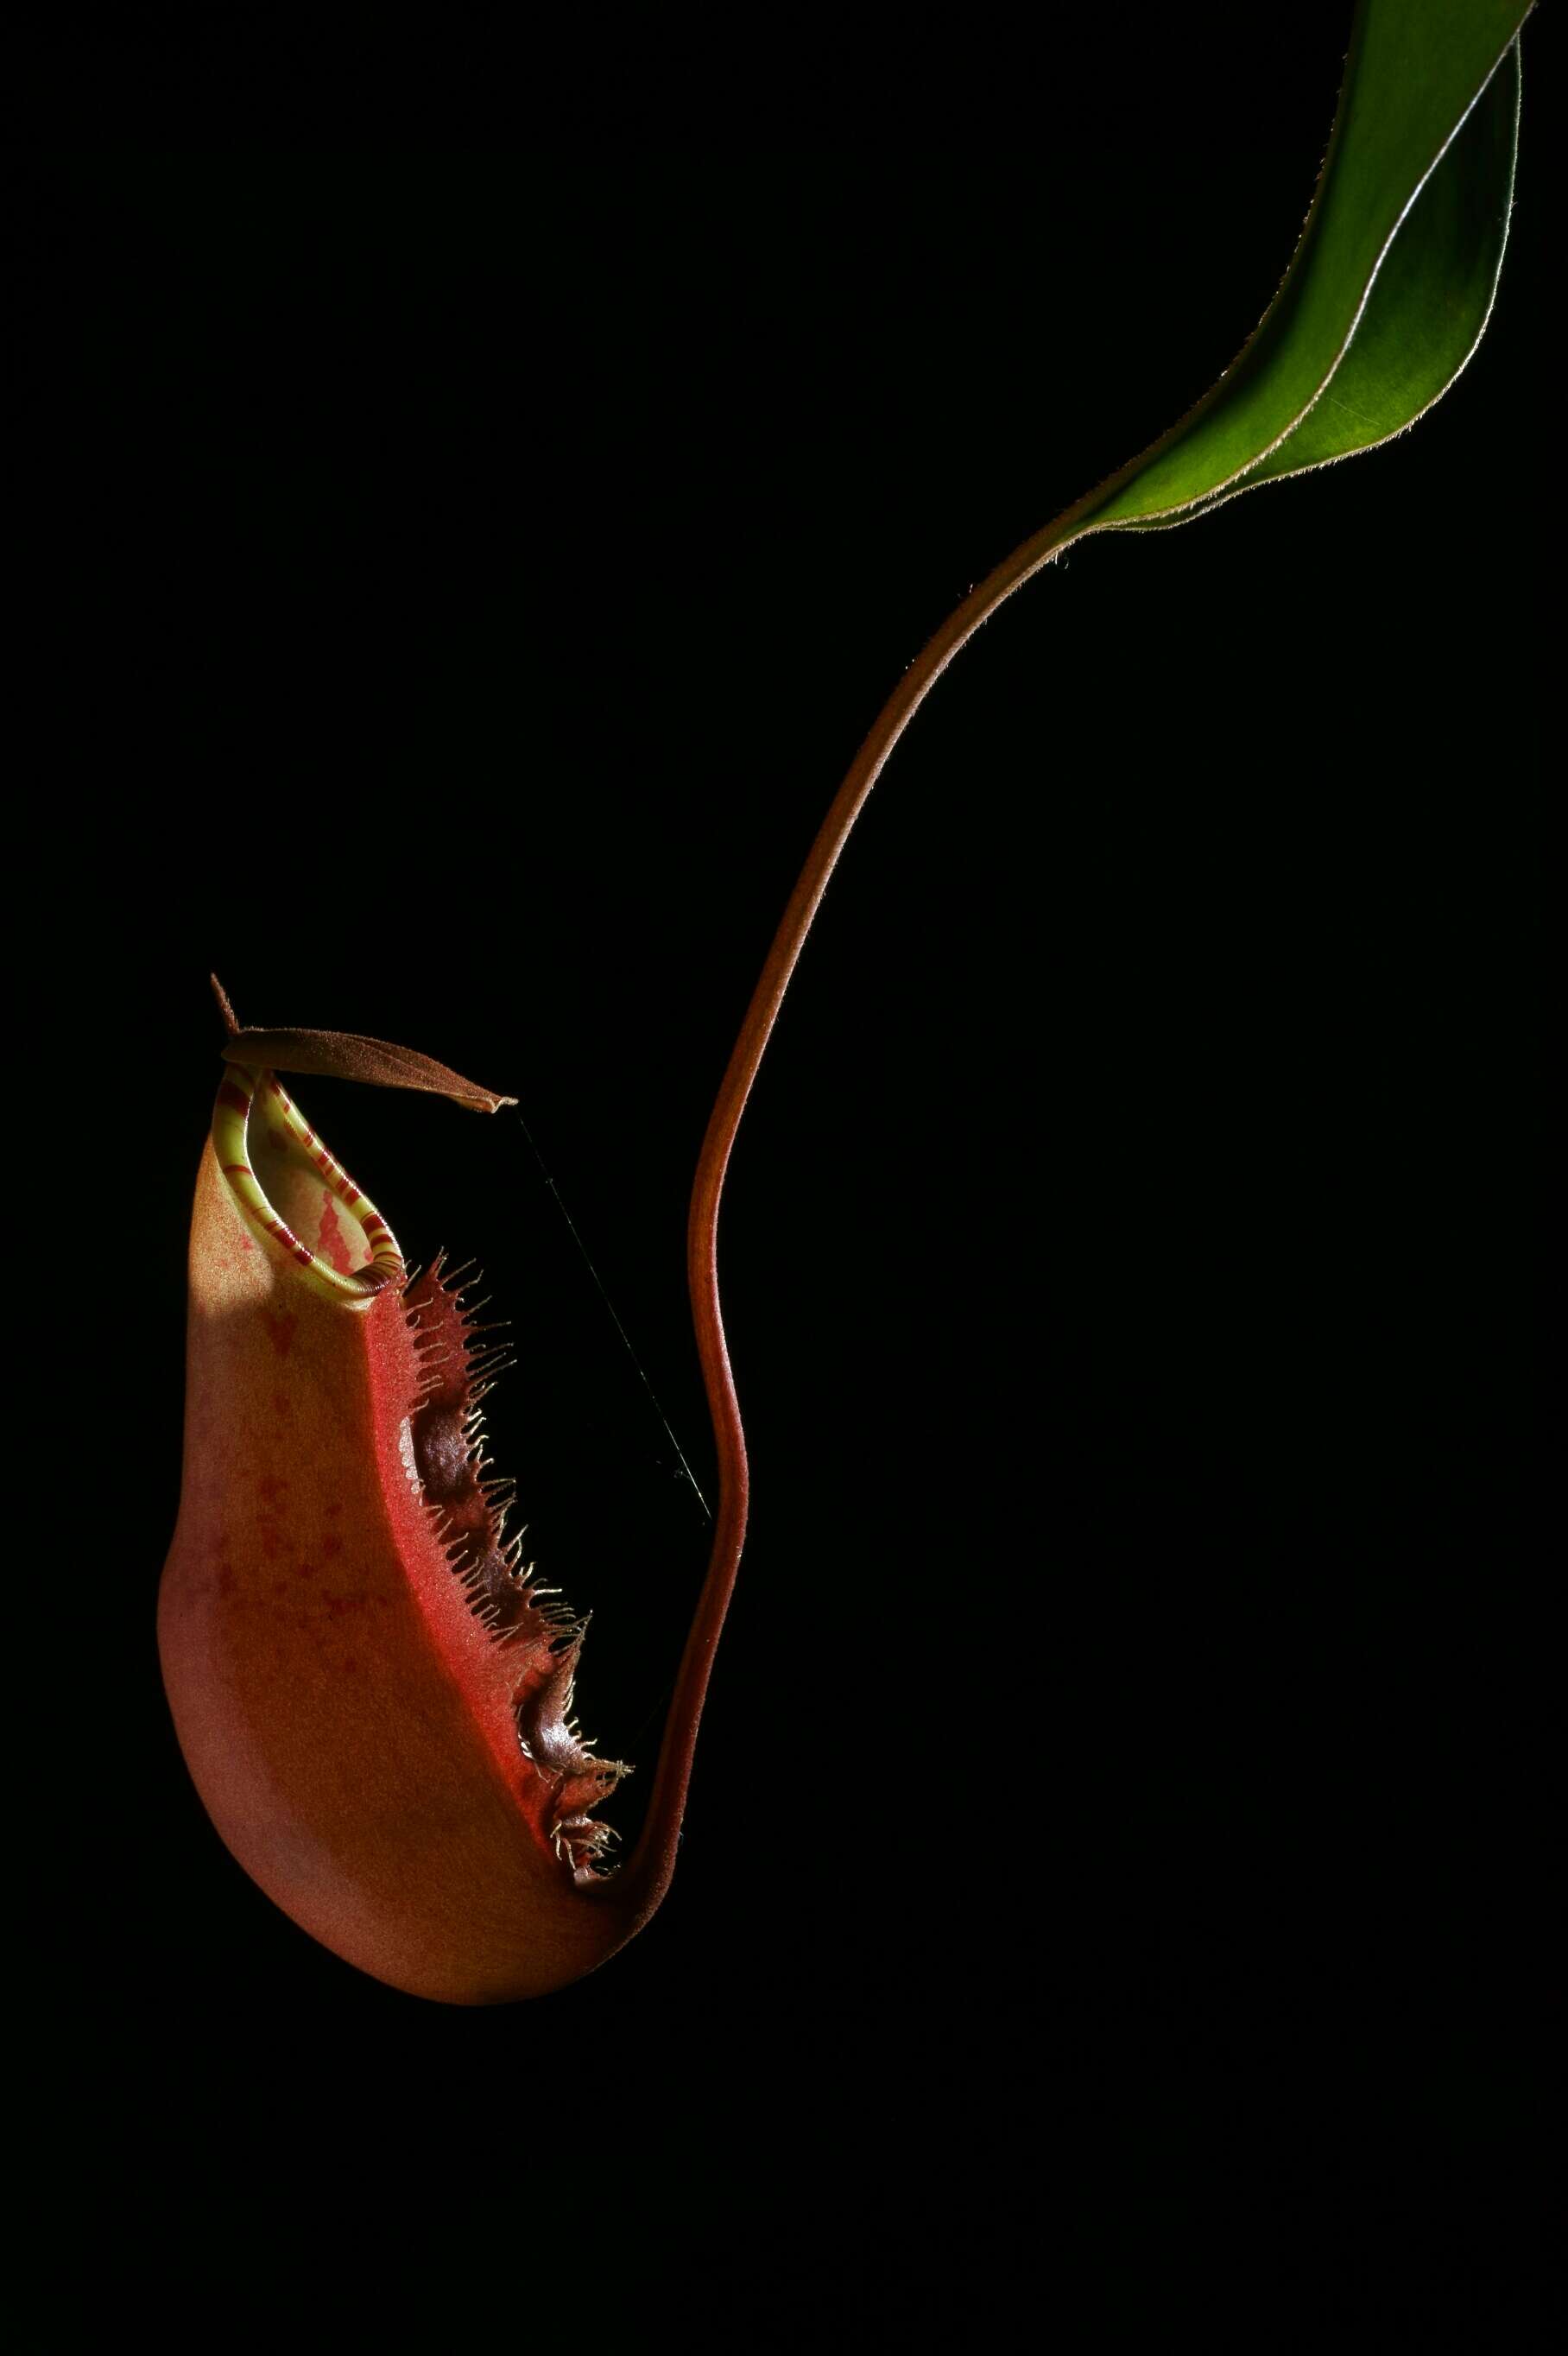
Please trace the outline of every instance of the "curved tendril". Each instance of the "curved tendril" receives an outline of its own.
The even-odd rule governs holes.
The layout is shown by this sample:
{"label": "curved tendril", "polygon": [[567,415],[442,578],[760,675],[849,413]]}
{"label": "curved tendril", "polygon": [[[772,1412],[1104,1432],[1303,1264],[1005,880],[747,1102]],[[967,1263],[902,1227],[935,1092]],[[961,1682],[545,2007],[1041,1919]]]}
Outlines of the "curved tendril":
{"label": "curved tendril", "polygon": [[749,1482],[743,1428],[725,1339],[717,1267],[719,1215],[734,1139],[784,997],[837,862],[877,780],[914,713],[955,656],[1010,594],[1054,557],[1104,494],[1103,486],[1022,543],[972,591],[902,676],[859,748],[814,842],[763,966],[711,1113],[699,1161],[688,1219],[688,1273],[696,1339],[715,1438],[720,1491],[709,1562],[677,1677],[643,1833],[615,1887],[641,1923],[657,1908],[672,1876],[699,1724],[715,1653],[738,1570],[746,1531]]}

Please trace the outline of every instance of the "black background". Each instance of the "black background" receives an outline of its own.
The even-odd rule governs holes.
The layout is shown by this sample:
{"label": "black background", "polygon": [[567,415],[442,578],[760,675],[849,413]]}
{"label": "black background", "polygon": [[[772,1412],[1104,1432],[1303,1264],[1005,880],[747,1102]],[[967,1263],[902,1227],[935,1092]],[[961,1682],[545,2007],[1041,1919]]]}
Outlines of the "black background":
{"label": "black background", "polygon": [[[782,59],[801,106],[775,113],[744,61],[709,103],[685,44],[651,36],[521,92],[516,137],[399,144],[369,119],[326,141],[36,150],[12,194],[48,421],[21,455],[48,530],[28,598],[51,664],[28,800],[54,835],[17,916],[67,1053],[111,1090],[113,1249],[92,1247],[91,1503],[97,1831],[88,1843],[93,2144],[130,2173],[155,2117],[170,2200],[239,2183],[261,2154],[377,2198],[410,2169],[485,2241],[523,2234],[602,2293],[652,2236],[690,2318],[758,2330],[756,2302],[840,2265],[839,2322],[985,2319],[1021,2278],[1114,2324],[1167,2313],[1179,2278],[1223,2305],[1245,2260],[1293,2313],[1353,2317],[1371,2273],[1408,2240],[1411,2296],[1482,2262],[1483,2225],[1439,2245],[1433,2188],[1498,2181],[1531,2106],[1531,2072],[1489,1991],[1519,1892],[1511,1839],[1542,1736],[1510,1682],[1531,1581],[1541,1275],[1541,789],[1519,648],[1537,523],[1516,459],[1531,434],[1546,266],[1531,27],[1517,224],[1489,335],[1452,396],[1400,444],[1176,532],[1076,549],[989,626],[923,712],[844,857],[746,1119],[724,1217],[721,1277],[754,1469],[753,1530],[706,1719],[677,1884],[652,1927],[595,1977],[539,2005],[470,2015],[369,1983],[296,1933],[228,1859],[187,1783],[157,1687],[153,1600],[178,1494],[185,1231],[219,1035],[205,978],[216,965],[248,1022],[336,1025],[408,1042],[520,1097],[528,1126],[704,1487],[711,1457],[682,1285],[684,1204],[708,1108],[773,927],[828,798],[884,692],[973,580],[1204,391],[1264,307],[1298,231],[1332,112],[1348,13],[1325,8],[1237,47],[1227,29],[904,50],[836,115],[848,66],[831,46]],[[478,1253],[523,1354],[493,1406],[494,1454],[519,1477],[532,1551],[593,1621],[580,1695],[589,1729],[644,1771],[706,1552],[701,1519],[514,1119],[302,1083],[304,1102],[415,1257]],[[75,60],[107,111],[118,60]]]}

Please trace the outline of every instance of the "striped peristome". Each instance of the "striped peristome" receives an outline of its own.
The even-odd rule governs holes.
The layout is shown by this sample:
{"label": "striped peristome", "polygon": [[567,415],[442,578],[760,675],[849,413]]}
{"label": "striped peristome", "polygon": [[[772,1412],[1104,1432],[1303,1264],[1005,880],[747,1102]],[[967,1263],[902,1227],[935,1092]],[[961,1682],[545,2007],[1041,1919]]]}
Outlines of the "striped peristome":
{"label": "striped peristome", "polygon": [[[254,1071],[230,1061],[217,1093],[211,1134],[219,1166],[251,1223],[286,1250],[319,1291],[347,1305],[365,1305],[390,1282],[401,1287],[407,1275],[404,1261],[390,1227],[308,1124],[272,1071]],[[331,1193],[358,1223],[371,1252],[368,1267],[344,1274],[298,1237],[278,1215],[250,1165],[248,1138],[250,1121],[257,1096],[263,1091],[286,1129],[315,1162]]]}

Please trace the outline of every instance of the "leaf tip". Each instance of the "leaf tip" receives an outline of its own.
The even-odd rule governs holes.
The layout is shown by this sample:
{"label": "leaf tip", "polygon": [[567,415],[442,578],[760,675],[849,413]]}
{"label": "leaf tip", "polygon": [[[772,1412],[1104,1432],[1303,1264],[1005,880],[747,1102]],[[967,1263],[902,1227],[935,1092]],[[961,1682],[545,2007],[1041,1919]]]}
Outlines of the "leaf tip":
{"label": "leaf tip", "polygon": [[228,1033],[231,1038],[241,1029],[231,1001],[215,972],[209,972],[208,980],[219,1012],[224,1021]]}

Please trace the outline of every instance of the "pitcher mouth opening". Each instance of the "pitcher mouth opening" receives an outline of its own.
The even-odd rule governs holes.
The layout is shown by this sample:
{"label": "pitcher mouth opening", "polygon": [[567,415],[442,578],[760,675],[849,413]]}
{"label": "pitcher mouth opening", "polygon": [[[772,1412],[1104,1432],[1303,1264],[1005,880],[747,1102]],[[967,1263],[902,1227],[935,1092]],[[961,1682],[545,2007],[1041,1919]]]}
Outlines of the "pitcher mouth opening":
{"label": "pitcher mouth opening", "polygon": [[251,1225],[283,1250],[320,1293],[346,1307],[365,1308],[389,1286],[402,1290],[408,1275],[398,1243],[384,1219],[312,1129],[272,1071],[227,1062],[213,1110],[212,1141],[220,1173]]}

